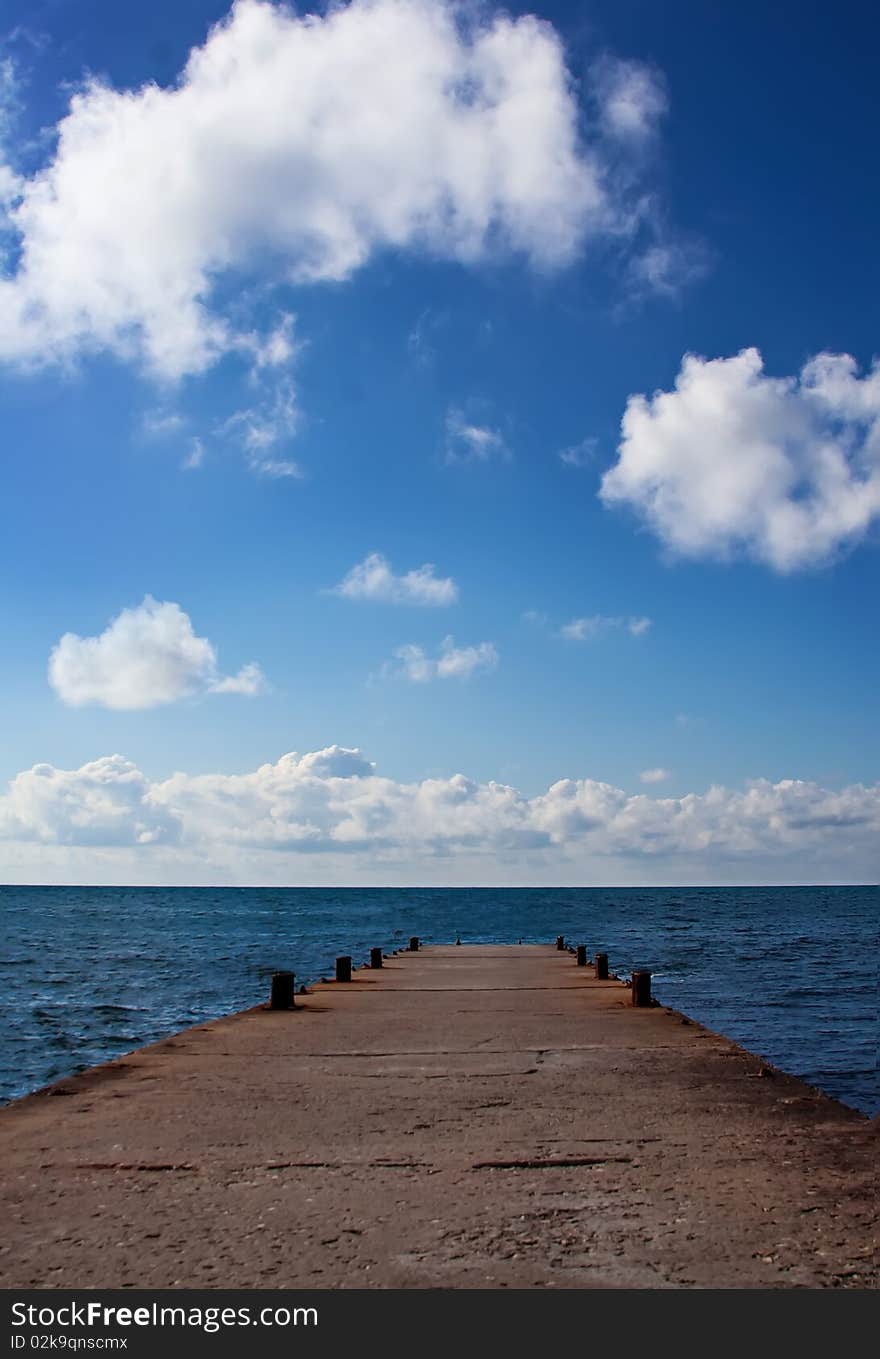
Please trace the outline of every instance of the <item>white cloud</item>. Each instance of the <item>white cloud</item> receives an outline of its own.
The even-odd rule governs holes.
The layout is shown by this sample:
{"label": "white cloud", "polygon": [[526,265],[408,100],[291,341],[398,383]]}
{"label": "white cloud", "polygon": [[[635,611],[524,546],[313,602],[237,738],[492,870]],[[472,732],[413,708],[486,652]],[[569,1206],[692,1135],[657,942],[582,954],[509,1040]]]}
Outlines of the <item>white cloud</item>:
{"label": "white cloud", "polygon": [[0,838],[38,841],[48,844],[77,845],[148,845],[177,840],[181,826],[175,815],[153,801],[149,781],[134,765],[118,754],[93,761],[74,771],[61,770],[43,763],[17,775],[10,783],[8,793],[0,798]]}
{"label": "white cloud", "polygon": [[711,257],[709,249],[697,239],[670,238],[655,218],[649,228],[651,242],[632,256],[627,271],[630,300],[640,300],[650,296],[676,300],[686,287],[705,276],[709,269]]}
{"label": "white cloud", "polygon": [[400,671],[412,682],[422,683],[437,679],[466,679],[479,672],[486,672],[495,669],[498,663],[498,654],[494,644],[487,642],[463,648],[455,648],[453,636],[448,636],[442,641],[438,657],[430,657],[421,646],[406,643],[393,653],[400,664]]}
{"label": "white cloud", "polygon": [[680,712],[675,715],[674,722],[675,726],[685,729],[695,728],[705,726],[706,721],[703,717],[683,712]]}
{"label": "white cloud", "polygon": [[15,65],[10,57],[4,57],[0,62],[0,267],[3,263],[6,248],[4,241],[10,226],[8,214],[21,194],[24,182],[10,164],[10,147],[13,125],[19,108],[18,82]]}
{"label": "white cloud", "polygon": [[299,349],[293,334],[295,319],[291,313],[284,313],[268,335],[253,334],[244,341],[244,347],[251,352],[255,371],[285,367],[291,364]]}
{"label": "white cloud", "polygon": [[449,606],[458,600],[458,586],[452,578],[440,578],[435,575],[435,565],[428,563],[400,575],[395,575],[390,562],[381,553],[372,553],[352,568],[332,592],[349,599],[388,603],[436,606]]}
{"label": "white cloud", "polygon": [[731,358],[708,360],[686,355],[672,391],[630,397],[623,419],[618,461],[602,478],[601,496],[606,505],[630,505],[670,550],[683,556],[730,558],[740,553],[785,572],[825,563],[863,538],[880,519],[880,363],[862,377],[851,355],[820,354],[806,363],[797,378],[766,377],[760,353],[752,347]]}
{"label": "white cloud", "polygon": [[236,694],[248,696],[255,696],[264,692],[266,688],[265,677],[259,665],[253,662],[243,665],[236,675],[221,677],[211,680],[208,685],[209,692],[221,694]]}
{"label": "white cloud", "polygon": [[407,349],[411,359],[415,366],[422,369],[429,369],[433,364],[437,355],[437,350],[433,340],[448,318],[445,312],[438,313],[426,307],[419,315],[414,326],[407,336]]}
{"label": "white cloud", "polygon": [[261,475],[272,478],[303,477],[302,469],[295,461],[277,456],[276,449],[292,439],[298,426],[300,415],[295,388],[289,376],[282,376],[260,391],[258,400],[248,408],[235,412],[223,422],[218,432],[223,435],[232,437],[244,450],[252,470]]}
{"label": "white cloud", "polygon": [[587,617],[577,617],[561,627],[560,634],[565,639],[579,642],[594,640],[604,633],[613,630],[624,630],[636,637],[644,635],[652,625],[652,621],[649,617],[639,616],[622,617],[597,614]]}
{"label": "white cloud", "polygon": [[606,57],[595,65],[593,74],[595,89],[603,124],[609,135],[626,141],[643,142],[653,137],[656,132],[658,122],[667,111],[668,103],[664,80],[661,73],[638,62]]}
{"label": "white cloud", "polygon": [[655,784],[666,781],[670,778],[670,771],[664,768],[657,767],[643,770],[640,774],[640,781],[646,784]]}
{"label": "white cloud", "polygon": [[[591,234],[626,231],[631,175],[617,175],[620,150],[608,151],[609,134],[641,138],[660,109],[650,77],[633,64],[599,100],[602,110],[586,138],[560,38],[548,22],[443,0],[359,0],[302,16],[279,4],[241,0],[193,51],[176,84],[118,91],[96,77],[85,82],[57,127],[52,158],[18,186],[22,198],[11,210],[21,261],[0,287],[0,359],[35,364],[108,349],[167,379],[204,370],[223,352],[250,344],[217,303],[214,282],[266,270],[276,283],[346,279],[380,250],[416,250],[465,263],[512,252],[542,270],[573,261]],[[270,363],[288,358],[277,335],[262,350]]]}
{"label": "white cloud", "polygon": [[148,595],[140,606],[122,610],[99,636],[83,637],[66,632],[50,653],[49,682],[65,705],[76,707],[95,705],[117,710],[145,709],[167,704],[199,692],[255,694],[261,691],[264,681],[259,666],[253,663],[243,667],[236,677],[224,677],[218,673],[216,651],[209,639],[195,635],[189,616],[174,602],[158,602]]}
{"label": "white cloud", "polygon": [[598,636],[607,626],[608,620],[599,614],[593,616],[576,618],[561,627],[560,635],[568,640],[580,641],[591,640]]}
{"label": "white cloud", "polygon": [[497,429],[468,420],[460,408],[452,407],[447,414],[446,423],[446,456],[448,462],[489,461],[493,456],[508,457],[508,451],[502,435]]}
{"label": "white cloud", "polygon": [[190,450],[181,463],[182,470],[194,470],[199,469],[203,465],[205,457],[205,449],[202,439],[198,437],[193,437],[190,442]]}
{"label": "white cloud", "polygon": [[[371,873],[376,881],[474,881],[714,881],[793,881],[876,880],[880,786],[853,785],[835,792],[810,782],[757,780],[740,790],[718,787],[672,799],[633,794],[592,779],[563,779],[532,798],[505,783],[480,783],[461,775],[405,783],[379,776],[360,751],[334,746],[303,756],[291,754],[246,774],[175,775],[155,783],[118,755],[67,772],[42,763],[16,777],[0,800],[0,836],[5,842],[4,861],[40,864],[39,877],[55,872],[70,880],[72,864],[87,875],[98,865],[113,880],[175,880],[186,874],[210,881],[349,881]],[[75,858],[76,846],[113,850],[117,856]],[[40,855],[25,860],[27,844],[38,843]]]}
{"label": "white cloud", "polygon": [[561,462],[566,466],[581,468],[589,466],[595,459],[598,441],[594,438],[587,438],[579,443],[559,451],[558,456]]}
{"label": "white cloud", "polygon": [[186,426],[187,422],[184,416],[177,412],[158,409],[145,412],[142,418],[141,427],[143,434],[148,438],[160,439],[169,438],[181,433]]}

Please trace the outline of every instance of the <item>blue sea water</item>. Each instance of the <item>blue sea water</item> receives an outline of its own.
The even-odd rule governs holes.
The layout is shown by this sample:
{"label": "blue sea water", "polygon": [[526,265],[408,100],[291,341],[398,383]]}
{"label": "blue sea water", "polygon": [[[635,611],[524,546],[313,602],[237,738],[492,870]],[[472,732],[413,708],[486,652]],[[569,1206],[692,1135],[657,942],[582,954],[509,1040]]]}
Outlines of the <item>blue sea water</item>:
{"label": "blue sea water", "polygon": [[205,1019],[242,1008],[266,998],[270,972],[290,967],[304,983],[331,971],[336,954],[351,953],[359,962],[373,945],[393,948],[416,933],[426,942],[482,942],[551,941],[561,932],[569,941],[608,951],[611,970],[626,975],[634,965],[653,968],[656,996],[855,1108],[873,1115],[880,1105],[876,1057],[878,1037],[877,942],[880,899],[879,888],[447,889],[53,888],[0,886],[0,1099],[8,1099]]}

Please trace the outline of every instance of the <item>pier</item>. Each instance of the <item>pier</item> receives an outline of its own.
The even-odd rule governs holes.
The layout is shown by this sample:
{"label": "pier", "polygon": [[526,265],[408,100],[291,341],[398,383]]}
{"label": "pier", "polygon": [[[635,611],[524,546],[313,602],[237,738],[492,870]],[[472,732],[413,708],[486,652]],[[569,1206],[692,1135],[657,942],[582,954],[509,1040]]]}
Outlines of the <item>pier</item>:
{"label": "pier", "polygon": [[335,976],[301,994],[291,979],[272,986],[274,1002],[195,1027],[15,1102],[0,1111],[0,1158],[3,1166],[0,1283],[3,1287],[478,1288],[876,1287],[877,1280],[877,1125],[651,998],[647,973],[631,989],[564,945],[417,947],[338,967]]}

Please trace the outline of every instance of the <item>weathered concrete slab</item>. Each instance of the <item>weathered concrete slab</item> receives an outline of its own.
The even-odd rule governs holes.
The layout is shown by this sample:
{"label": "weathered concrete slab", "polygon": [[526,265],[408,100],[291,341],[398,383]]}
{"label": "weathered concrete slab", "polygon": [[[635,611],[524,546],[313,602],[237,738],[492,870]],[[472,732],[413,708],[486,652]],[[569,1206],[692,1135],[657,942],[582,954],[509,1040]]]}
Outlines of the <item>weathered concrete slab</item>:
{"label": "weathered concrete slab", "polygon": [[722,1038],[663,1009],[634,1009],[619,981],[599,982],[552,946],[434,948],[389,959],[381,971],[357,971],[351,984],[318,985],[295,1012],[250,1011],[195,1028],[0,1110],[3,1235],[0,1247],[2,1286],[489,1287],[875,1286],[877,1279],[876,1129],[866,1119],[763,1063]]}

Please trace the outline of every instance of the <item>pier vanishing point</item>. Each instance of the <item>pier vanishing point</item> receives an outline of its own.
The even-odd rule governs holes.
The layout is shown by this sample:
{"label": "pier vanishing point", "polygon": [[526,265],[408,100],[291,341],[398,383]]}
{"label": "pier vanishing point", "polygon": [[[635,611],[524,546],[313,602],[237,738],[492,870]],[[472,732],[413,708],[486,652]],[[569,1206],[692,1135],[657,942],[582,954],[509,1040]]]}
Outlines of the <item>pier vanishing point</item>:
{"label": "pier vanishing point", "polygon": [[261,1007],[203,1024],[25,1097],[0,1111],[0,1155],[3,1167],[0,1281],[4,1287],[456,1288],[875,1287],[877,1280],[877,1124],[671,1010],[632,1004],[629,990],[554,946],[465,946],[433,947],[387,956],[376,966],[310,988],[292,1010]]}

